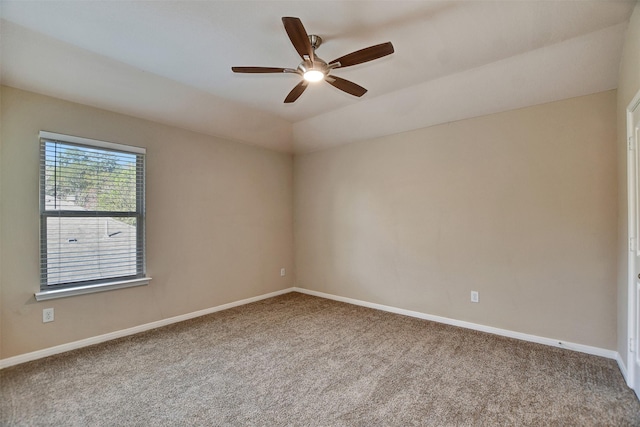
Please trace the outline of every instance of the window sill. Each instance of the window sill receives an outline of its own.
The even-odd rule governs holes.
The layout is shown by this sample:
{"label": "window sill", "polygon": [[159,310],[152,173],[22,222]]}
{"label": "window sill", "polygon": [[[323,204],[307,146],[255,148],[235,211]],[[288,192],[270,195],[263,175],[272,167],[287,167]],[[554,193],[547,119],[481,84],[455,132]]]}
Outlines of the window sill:
{"label": "window sill", "polygon": [[42,301],[80,295],[106,291],[131,287],[147,285],[151,279],[149,276],[144,278],[100,284],[76,287],[72,288],[52,290],[43,291],[35,293],[35,299],[38,301]]}

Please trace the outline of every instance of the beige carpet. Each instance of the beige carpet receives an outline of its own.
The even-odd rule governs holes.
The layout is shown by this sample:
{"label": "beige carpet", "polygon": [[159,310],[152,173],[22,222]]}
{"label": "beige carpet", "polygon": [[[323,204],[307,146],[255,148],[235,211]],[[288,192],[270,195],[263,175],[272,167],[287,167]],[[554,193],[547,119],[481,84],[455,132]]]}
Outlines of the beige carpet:
{"label": "beige carpet", "polygon": [[0,426],[153,426],[218,425],[304,426],[515,425],[601,426],[640,425],[640,404],[626,386],[614,361],[560,349],[500,337],[299,294],[293,293],[125,338],[9,368],[0,371]]}

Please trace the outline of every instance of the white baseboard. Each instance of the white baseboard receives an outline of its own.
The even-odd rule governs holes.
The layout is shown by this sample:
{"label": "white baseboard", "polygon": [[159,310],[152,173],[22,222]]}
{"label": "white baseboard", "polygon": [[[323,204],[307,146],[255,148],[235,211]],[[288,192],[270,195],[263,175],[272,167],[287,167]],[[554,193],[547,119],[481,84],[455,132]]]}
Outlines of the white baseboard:
{"label": "white baseboard", "polygon": [[611,350],[549,338],[492,327],[474,323],[403,309],[330,294],[297,287],[293,287],[293,291],[324,298],[394,313],[436,322],[503,336],[522,340],[571,350],[616,360],[621,360],[617,351]]}
{"label": "white baseboard", "polygon": [[187,320],[209,314],[273,297],[287,293],[292,292],[294,288],[288,288],[282,290],[225,304],[218,306],[189,313],[141,325],[101,335],[64,344],[0,360],[0,369],[8,367],[76,349],[100,343],[122,337],[131,335],[175,323]]}
{"label": "white baseboard", "polygon": [[621,356],[617,351],[616,353],[616,357],[615,359],[622,374],[624,379],[628,386],[630,386],[630,383],[628,379],[627,369],[625,364]]}
{"label": "white baseboard", "polygon": [[610,350],[522,333],[434,315],[394,307],[320,292],[297,287],[293,287],[229,303],[214,307],[169,318],[109,333],[56,346],[0,360],[0,369],[76,349],[127,336],[205,315],[254,302],[292,292],[296,292],[370,308],[460,327],[541,344],[562,348],[594,355],[616,360],[623,375],[626,380],[626,367],[617,351]]}

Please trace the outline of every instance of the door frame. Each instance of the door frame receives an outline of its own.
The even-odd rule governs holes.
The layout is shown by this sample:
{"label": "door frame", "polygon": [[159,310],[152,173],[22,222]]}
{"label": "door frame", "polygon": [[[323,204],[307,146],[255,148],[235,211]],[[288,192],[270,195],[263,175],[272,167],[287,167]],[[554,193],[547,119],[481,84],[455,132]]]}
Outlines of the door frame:
{"label": "door frame", "polygon": [[636,162],[637,152],[640,147],[639,141],[634,141],[633,122],[632,118],[635,110],[640,108],[640,89],[626,109],[626,115],[627,131],[626,135],[627,155],[627,178],[628,212],[628,290],[627,325],[627,336],[626,347],[627,351],[626,364],[626,384],[633,389],[640,388],[640,384],[634,384],[635,373],[634,348],[639,346],[634,342],[635,336],[635,326],[636,310],[639,310],[635,302],[636,287],[638,283],[636,276],[635,265],[636,257],[640,255],[640,248],[638,230],[640,226],[636,221],[637,202],[636,197],[636,170],[638,166]]}

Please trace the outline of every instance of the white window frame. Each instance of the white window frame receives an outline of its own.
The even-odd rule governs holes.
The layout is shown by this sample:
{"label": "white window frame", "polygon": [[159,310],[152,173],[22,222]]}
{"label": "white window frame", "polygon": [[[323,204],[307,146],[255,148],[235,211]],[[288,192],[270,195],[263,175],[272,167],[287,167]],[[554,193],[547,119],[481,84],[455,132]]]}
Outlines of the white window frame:
{"label": "white window frame", "polygon": [[[140,249],[142,254],[141,267],[135,278],[117,278],[101,280],[99,283],[77,284],[72,283],[59,285],[49,287],[43,283],[40,284],[40,291],[35,293],[35,299],[39,301],[118,289],[146,285],[152,279],[146,276],[145,218],[145,205],[144,201],[146,172],[143,165],[143,176],[139,185],[142,185],[142,200],[138,200],[140,214],[138,224],[138,240],[137,245],[141,245]],[[54,141],[135,154],[146,154],[146,148],[125,145],[44,131],[40,131],[39,136],[40,145],[43,140]],[[42,171],[42,166],[39,170],[40,204],[40,227],[41,231],[40,244],[41,260],[47,250],[46,239],[42,234],[46,227],[42,225],[49,215],[43,203],[44,197],[44,191]],[[41,267],[41,272],[47,269],[45,265]]]}

